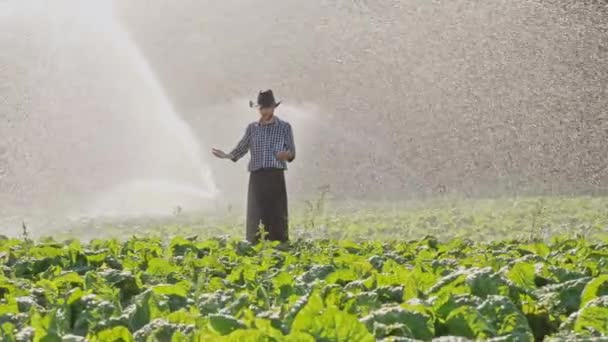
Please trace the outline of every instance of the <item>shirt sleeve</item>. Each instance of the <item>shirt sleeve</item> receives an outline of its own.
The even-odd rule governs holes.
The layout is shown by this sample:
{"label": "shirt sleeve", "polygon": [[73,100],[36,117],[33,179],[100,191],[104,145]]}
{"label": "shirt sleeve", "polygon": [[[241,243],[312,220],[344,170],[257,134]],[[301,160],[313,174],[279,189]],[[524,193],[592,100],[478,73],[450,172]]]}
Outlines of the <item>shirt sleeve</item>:
{"label": "shirt sleeve", "polygon": [[295,159],[296,152],[295,143],[292,129],[290,124],[286,124],[286,133],[285,146],[286,150],[291,152],[291,158],[286,161],[291,162]]}
{"label": "shirt sleeve", "polygon": [[246,131],[244,135],[238,143],[237,145],[230,153],[232,156],[231,160],[234,162],[238,161],[241,158],[249,151],[250,143],[251,131],[251,125],[248,125]]}

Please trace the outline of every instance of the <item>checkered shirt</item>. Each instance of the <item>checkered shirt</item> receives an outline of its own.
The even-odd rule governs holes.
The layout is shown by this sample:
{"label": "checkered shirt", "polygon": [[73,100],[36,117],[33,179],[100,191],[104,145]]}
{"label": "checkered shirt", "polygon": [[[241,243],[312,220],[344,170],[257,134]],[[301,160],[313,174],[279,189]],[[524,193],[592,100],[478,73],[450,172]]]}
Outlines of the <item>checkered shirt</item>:
{"label": "checkered shirt", "polygon": [[276,155],[281,151],[288,151],[292,152],[292,158],[287,161],[292,162],[295,157],[295,145],[291,125],[275,116],[273,122],[266,124],[261,124],[257,121],[249,124],[244,135],[237,145],[230,153],[233,156],[232,161],[237,161],[250,151],[251,156],[248,166],[248,171],[251,172],[264,168],[272,168],[287,169],[287,163],[278,159]]}

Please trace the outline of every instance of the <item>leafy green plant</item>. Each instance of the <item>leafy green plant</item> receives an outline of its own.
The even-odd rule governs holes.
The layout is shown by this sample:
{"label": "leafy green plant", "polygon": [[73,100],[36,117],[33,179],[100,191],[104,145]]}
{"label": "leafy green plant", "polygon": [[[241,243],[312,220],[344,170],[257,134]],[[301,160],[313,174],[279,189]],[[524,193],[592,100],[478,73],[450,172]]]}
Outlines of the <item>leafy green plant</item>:
{"label": "leafy green plant", "polygon": [[[550,239],[497,239],[485,241],[464,237],[451,239],[424,234],[417,238],[405,235],[399,225],[419,224],[426,230],[450,224],[482,228],[497,221],[488,215],[471,215],[451,202],[450,214],[437,208],[408,212],[367,215],[359,213],[327,220],[335,223],[335,229],[370,231],[361,227],[375,224],[391,231],[392,239],[322,240],[296,240],[280,246],[265,240],[254,246],[238,238],[222,237],[204,238],[199,230],[162,238],[153,234],[122,239],[95,239],[88,242],[71,239],[60,242],[50,239],[34,241],[29,234],[14,238],[0,238],[0,339],[4,341],[85,341],[192,341],[372,341],[376,340],[395,341],[429,340],[449,336],[469,339],[528,340],[587,338],[607,335],[608,271],[608,242],[588,235],[555,235]],[[563,212],[578,217],[573,224],[600,219],[589,212],[582,215],[568,204],[557,210],[546,204],[537,222],[555,220]],[[516,210],[499,218],[505,226],[516,227],[529,219],[523,214],[535,210],[537,201],[521,201]],[[485,208],[496,215],[495,208],[505,202],[491,202]],[[324,208],[321,212],[328,217],[332,215]]]}

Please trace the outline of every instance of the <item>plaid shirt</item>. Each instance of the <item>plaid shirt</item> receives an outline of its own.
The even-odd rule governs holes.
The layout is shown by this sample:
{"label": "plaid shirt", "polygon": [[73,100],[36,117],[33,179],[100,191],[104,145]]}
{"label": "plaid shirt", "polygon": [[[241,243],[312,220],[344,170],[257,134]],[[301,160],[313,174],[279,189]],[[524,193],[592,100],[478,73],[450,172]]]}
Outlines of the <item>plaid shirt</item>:
{"label": "plaid shirt", "polygon": [[232,161],[236,162],[241,158],[250,150],[251,156],[248,166],[248,171],[252,172],[264,168],[272,168],[287,169],[287,163],[278,159],[276,155],[281,151],[288,151],[292,153],[292,158],[287,161],[290,162],[295,159],[295,145],[291,125],[275,116],[272,122],[268,124],[261,124],[257,121],[249,124],[244,135],[235,148],[231,151]]}

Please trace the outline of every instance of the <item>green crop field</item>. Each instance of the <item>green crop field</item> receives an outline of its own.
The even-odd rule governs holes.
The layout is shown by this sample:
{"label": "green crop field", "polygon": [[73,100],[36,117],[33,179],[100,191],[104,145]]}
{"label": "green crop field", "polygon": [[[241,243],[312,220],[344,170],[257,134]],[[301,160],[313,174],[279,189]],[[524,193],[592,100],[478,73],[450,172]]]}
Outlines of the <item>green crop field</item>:
{"label": "green crop field", "polygon": [[462,201],[451,200],[383,205],[367,204],[332,206],[318,202],[293,213],[291,244],[262,243],[254,247],[240,240],[243,232],[240,216],[225,220],[178,216],[164,221],[136,221],[117,224],[90,222],[95,228],[73,227],[71,233],[33,240],[25,230],[20,237],[0,237],[0,341],[338,341],[491,340],[496,341],[599,340],[608,333],[608,199],[590,198],[545,198]]}

